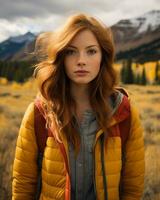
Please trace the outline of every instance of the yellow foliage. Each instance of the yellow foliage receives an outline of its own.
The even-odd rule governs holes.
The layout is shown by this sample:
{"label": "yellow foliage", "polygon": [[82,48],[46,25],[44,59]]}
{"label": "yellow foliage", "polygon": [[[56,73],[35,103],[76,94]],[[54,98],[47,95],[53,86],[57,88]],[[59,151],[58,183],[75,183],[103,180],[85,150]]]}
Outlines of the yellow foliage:
{"label": "yellow foliage", "polygon": [[23,84],[23,88],[31,88],[33,86],[31,82],[28,81]]}
{"label": "yellow foliage", "polygon": [[22,84],[16,82],[12,82],[11,86],[13,90],[14,89],[21,89],[22,88]]}
{"label": "yellow foliage", "polygon": [[[154,81],[155,75],[155,71],[156,63],[158,62],[154,61],[156,62],[147,62],[143,64],[132,63],[132,68],[134,72],[134,73],[139,74],[141,74],[143,69],[143,67],[145,67],[146,75],[146,76],[148,80],[148,81],[152,83]],[[114,63],[114,68],[118,70],[119,71],[121,70],[122,66],[122,61],[120,64],[120,62],[118,63]]]}
{"label": "yellow foliage", "polygon": [[8,80],[6,78],[2,77],[0,79],[0,84],[3,85],[7,85],[8,84]]}
{"label": "yellow foliage", "polygon": [[120,71],[122,66],[122,64],[120,63],[114,63],[114,68],[118,71]]}
{"label": "yellow foliage", "polygon": [[37,81],[35,79],[31,79],[26,82],[24,83],[23,84],[22,88],[25,89],[30,89],[35,91],[36,89],[37,91],[38,86],[37,85]]}
{"label": "yellow foliage", "polygon": [[156,62],[147,62],[146,64],[145,62],[145,68],[147,77],[152,83],[154,81],[155,75],[155,70]]}

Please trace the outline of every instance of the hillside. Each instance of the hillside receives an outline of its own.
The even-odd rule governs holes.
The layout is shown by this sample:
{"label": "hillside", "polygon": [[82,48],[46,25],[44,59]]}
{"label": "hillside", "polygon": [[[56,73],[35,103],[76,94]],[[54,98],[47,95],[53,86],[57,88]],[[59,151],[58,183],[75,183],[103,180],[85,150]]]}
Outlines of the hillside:
{"label": "hillside", "polygon": [[160,59],[160,27],[160,10],[154,10],[136,18],[123,20],[120,21],[116,24],[111,27],[114,36],[114,40],[116,45],[116,54],[117,60],[131,58],[137,62],[140,62],[155,61]]}
{"label": "hillside", "polygon": [[[160,10],[154,10],[149,12],[135,18],[131,19],[125,19],[121,20],[117,23],[110,27],[113,33],[115,45],[116,53],[116,59],[117,61],[126,59],[131,58],[136,62],[143,63],[149,61],[155,61],[160,60]],[[34,49],[35,40],[37,36],[30,32],[16,37],[12,37],[0,43],[0,60],[17,61],[26,61],[34,59],[32,53]]]}

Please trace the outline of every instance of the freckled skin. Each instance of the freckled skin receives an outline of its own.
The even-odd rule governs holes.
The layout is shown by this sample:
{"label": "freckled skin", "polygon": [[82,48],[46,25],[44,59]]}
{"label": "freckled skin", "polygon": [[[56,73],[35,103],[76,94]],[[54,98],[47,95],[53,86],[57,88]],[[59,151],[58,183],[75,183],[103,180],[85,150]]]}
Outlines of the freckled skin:
{"label": "freckled skin", "polygon": [[[89,30],[83,30],[77,34],[73,39],[69,45],[66,50],[64,62],[65,67],[65,71],[67,75],[71,81],[71,84],[76,85],[87,85],[94,79],[95,79],[99,72],[102,55],[101,49],[97,40],[94,34]],[[89,72],[84,75],[78,75],[74,72],[78,70],[85,70]]]}

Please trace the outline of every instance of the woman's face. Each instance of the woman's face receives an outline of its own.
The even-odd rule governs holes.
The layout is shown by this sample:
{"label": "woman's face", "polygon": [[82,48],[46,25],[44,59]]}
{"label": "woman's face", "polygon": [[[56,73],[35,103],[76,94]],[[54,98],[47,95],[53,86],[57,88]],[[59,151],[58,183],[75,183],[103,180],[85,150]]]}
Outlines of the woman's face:
{"label": "woman's face", "polygon": [[85,84],[85,85],[89,83],[94,79],[95,79],[99,72],[101,63],[102,55],[101,49],[97,40],[95,36],[91,31],[87,29],[88,30],[83,30],[78,33],[73,39],[66,49],[64,61],[65,71],[68,77],[71,81],[71,83],[76,84]]}

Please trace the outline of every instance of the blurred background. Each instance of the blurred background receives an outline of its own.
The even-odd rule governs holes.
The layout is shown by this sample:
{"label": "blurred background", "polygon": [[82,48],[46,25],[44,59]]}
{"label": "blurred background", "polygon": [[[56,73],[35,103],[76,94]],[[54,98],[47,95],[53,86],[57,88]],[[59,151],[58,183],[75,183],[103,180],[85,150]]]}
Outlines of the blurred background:
{"label": "blurred background", "polygon": [[36,83],[32,76],[33,70],[32,66],[36,63],[36,59],[31,52],[33,52],[36,38],[41,32],[49,31],[53,31],[58,27],[62,25],[66,17],[77,12],[84,12],[95,16],[105,24],[111,28],[114,38],[116,53],[114,66],[120,78],[120,85],[124,87],[128,90],[131,97],[138,108],[144,129],[146,167],[145,186],[143,200],[160,200],[160,162],[159,158],[160,152],[160,0],[147,0],[143,1],[135,0],[112,0],[108,1],[102,0],[95,0],[91,1],[83,0],[63,0],[59,1],[41,0],[30,0],[26,1],[22,0],[6,0],[4,1],[0,0],[0,95],[0,200],[7,200],[11,199],[11,183],[12,167],[15,151],[16,141],[20,124],[25,111],[28,105],[35,97],[38,90]]}

